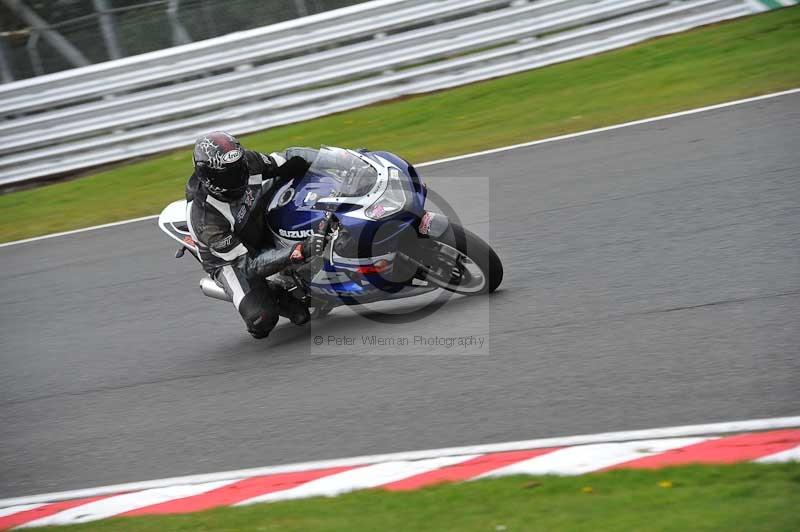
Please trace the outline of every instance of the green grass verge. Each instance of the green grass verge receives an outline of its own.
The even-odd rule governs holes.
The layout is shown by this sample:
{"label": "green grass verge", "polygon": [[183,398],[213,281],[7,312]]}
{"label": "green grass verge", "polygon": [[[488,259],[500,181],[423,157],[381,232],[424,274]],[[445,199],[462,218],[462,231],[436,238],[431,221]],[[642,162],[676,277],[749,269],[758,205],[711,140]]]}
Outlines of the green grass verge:
{"label": "green grass verge", "polygon": [[[386,103],[245,136],[244,142],[247,147],[270,152],[291,145],[322,145],[363,146],[394,151],[416,162],[598,127],[800,86],[800,7],[779,10],[663,38],[613,52],[446,91]],[[191,170],[189,149],[123,166],[74,180],[0,196],[0,241],[7,241],[156,213],[169,201],[181,196],[184,183]]]}
{"label": "green grass verge", "polygon": [[75,526],[40,529],[65,532],[246,531],[313,531],[442,530],[495,532],[500,531],[681,531],[693,530],[800,531],[800,464],[769,465],[743,464],[728,466],[690,466],[652,471],[618,471],[574,477],[514,477],[455,484],[444,484],[417,491],[394,493],[377,490],[361,491],[333,498],[317,498],[236,508],[220,508],[195,514],[118,518]]}

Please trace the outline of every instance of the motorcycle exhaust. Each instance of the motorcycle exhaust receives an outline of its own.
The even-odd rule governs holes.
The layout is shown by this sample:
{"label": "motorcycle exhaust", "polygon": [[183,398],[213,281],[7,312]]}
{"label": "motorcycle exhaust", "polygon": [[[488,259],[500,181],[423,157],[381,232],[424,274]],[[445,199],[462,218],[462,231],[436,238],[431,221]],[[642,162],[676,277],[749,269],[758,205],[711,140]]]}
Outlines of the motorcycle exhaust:
{"label": "motorcycle exhaust", "polygon": [[205,296],[225,301],[232,302],[232,298],[226,293],[222,287],[217,284],[214,280],[209,277],[203,277],[200,281],[199,285],[202,292]]}

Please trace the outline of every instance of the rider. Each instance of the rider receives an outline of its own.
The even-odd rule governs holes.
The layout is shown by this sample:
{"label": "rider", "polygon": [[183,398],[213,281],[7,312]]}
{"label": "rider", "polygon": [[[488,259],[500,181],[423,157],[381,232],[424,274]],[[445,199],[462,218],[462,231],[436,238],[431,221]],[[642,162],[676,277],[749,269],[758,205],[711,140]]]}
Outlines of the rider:
{"label": "rider", "polygon": [[282,153],[265,154],[244,149],[238,140],[228,133],[216,131],[199,137],[194,146],[193,155],[194,171],[186,185],[187,217],[192,237],[197,245],[203,268],[221,285],[230,297],[253,337],[264,339],[276,325],[280,314],[288,318],[295,324],[302,325],[310,319],[307,306],[276,284],[264,279],[292,264],[302,263],[322,253],[326,243],[324,234],[314,234],[302,242],[288,248],[276,247],[266,230],[266,207],[273,193],[288,180],[302,177],[309,168],[314,150],[291,148]]}

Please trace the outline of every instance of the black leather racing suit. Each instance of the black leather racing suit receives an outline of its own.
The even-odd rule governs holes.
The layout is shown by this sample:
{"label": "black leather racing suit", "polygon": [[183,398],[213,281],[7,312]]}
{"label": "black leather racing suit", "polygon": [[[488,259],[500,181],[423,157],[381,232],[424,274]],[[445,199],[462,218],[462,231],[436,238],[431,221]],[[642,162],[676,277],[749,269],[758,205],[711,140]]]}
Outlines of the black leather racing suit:
{"label": "black leather racing suit", "polygon": [[187,217],[190,232],[197,245],[203,268],[223,286],[245,323],[249,332],[256,338],[264,338],[274,328],[280,315],[288,317],[293,323],[302,324],[309,320],[308,309],[299,301],[277,286],[266,281],[266,277],[280,271],[292,263],[290,256],[293,249],[278,247],[266,228],[266,210],[271,197],[282,184],[282,180],[275,171],[291,155],[310,156],[308,151],[289,149],[285,154],[275,153],[268,155],[252,151],[245,151],[245,158],[250,178],[245,193],[235,200],[222,200],[209,194],[193,173],[186,186]]}

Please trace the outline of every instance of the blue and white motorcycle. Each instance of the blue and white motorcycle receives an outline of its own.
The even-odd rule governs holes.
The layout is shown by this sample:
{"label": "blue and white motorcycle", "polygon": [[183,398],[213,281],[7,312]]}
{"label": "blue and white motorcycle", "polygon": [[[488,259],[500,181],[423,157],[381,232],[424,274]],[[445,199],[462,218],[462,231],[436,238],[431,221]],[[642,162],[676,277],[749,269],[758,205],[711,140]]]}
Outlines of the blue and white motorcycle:
{"label": "blue and white motorcycle", "polygon": [[[268,228],[277,242],[288,247],[306,238],[323,223],[331,237],[322,258],[305,265],[289,268],[269,279],[283,285],[309,304],[313,317],[321,317],[337,306],[352,305],[416,296],[439,289],[470,295],[493,292],[501,283],[503,275],[502,263],[492,248],[478,236],[458,224],[445,214],[426,210],[427,187],[412,166],[397,155],[382,151],[352,150],[322,146],[305,176],[288,182],[274,194],[268,207]],[[175,256],[182,256],[187,250],[198,259],[197,250],[186,225],[186,201],[171,202],[157,220],[162,230],[182,245]],[[204,276],[200,283],[201,291],[209,297],[230,301],[230,297],[210,276]]]}

